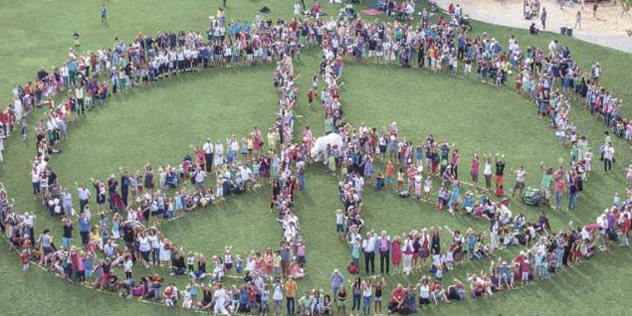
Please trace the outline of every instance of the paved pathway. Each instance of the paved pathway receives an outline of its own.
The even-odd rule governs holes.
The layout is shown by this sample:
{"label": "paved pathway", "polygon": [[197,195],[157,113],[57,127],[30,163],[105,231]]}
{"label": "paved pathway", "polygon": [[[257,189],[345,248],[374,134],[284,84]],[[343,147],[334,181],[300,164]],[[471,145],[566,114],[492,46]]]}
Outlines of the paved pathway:
{"label": "paved pathway", "polygon": [[[632,29],[632,17],[621,17],[620,7],[612,5],[604,5],[598,8],[597,19],[592,18],[592,4],[587,3],[582,11],[582,29],[577,28],[573,29],[573,36],[584,41],[626,52],[632,53],[632,37],[628,36],[625,30]],[[506,5],[502,6],[500,0],[435,0],[442,8],[447,9],[450,3],[460,4],[465,14],[476,20],[500,25],[527,29],[535,20],[525,20],[522,15],[523,5],[523,0],[508,0]],[[551,0],[541,0],[543,7],[547,8],[547,31],[560,33],[560,27],[573,27],[575,23],[575,16],[577,11],[581,10],[580,5],[570,8],[566,7],[560,11],[559,4]],[[540,27],[539,18],[536,24]]]}

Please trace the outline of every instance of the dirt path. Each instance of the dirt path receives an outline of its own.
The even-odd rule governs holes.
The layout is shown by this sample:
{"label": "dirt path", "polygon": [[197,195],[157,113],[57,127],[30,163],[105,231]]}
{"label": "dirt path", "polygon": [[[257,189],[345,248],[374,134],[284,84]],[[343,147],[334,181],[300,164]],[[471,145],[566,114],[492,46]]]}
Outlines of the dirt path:
{"label": "dirt path", "polygon": [[[582,11],[581,4],[576,4],[573,8],[565,7],[561,10],[558,2],[550,0],[541,0],[541,7],[546,8],[547,16],[546,31],[559,33],[561,27],[573,28],[573,36],[584,41],[603,46],[627,52],[632,53],[632,37],[628,36],[625,30],[632,28],[632,17],[621,17],[621,8],[618,4],[606,3],[598,7],[596,19],[592,15],[592,3],[586,3]],[[500,0],[437,0],[438,4],[445,9],[452,3],[461,5],[465,14],[474,19],[495,24],[526,29],[535,22],[538,28],[541,28],[540,19],[525,20],[523,16],[523,0],[508,0],[506,5],[502,5]],[[582,14],[581,27],[575,27],[576,15],[581,10]]]}

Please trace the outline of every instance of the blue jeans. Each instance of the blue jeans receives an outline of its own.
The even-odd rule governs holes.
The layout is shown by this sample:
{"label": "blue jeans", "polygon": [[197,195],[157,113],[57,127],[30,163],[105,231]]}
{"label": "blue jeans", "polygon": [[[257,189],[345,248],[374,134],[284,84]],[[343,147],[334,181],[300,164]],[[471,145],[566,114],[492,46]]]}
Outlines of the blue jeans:
{"label": "blue jeans", "polygon": [[560,208],[561,206],[562,192],[557,190],[555,191],[555,195],[556,205],[555,203],[556,208]]}
{"label": "blue jeans", "polygon": [[305,188],[305,174],[299,173],[298,172],[298,176],[299,188],[300,190],[304,190]]}
{"label": "blue jeans", "polygon": [[338,291],[340,290],[341,286],[332,286],[332,297],[333,297],[335,301],[336,300]]}
{"label": "blue jeans", "polygon": [[62,237],[62,247],[65,249],[69,249],[70,246],[72,242],[72,238],[70,238]]}
{"label": "blue jeans", "polygon": [[38,181],[36,182],[32,182],[33,193],[34,195],[40,193],[40,182]]}
{"label": "blue jeans", "polygon": [[290,315],[294,314],[295,310],[295,301],[294,297],[286,297],[286,306],[288,315]]}
{"label": "blue jeans", "polygon": [[360,311],[361,305],[360,294],[353,294],[353,302],[352,311],[356,310],[356,307],[358,311]]}
{"label": "blue jeans", "polygon": [[569,210],[573,210],[576,208],[577,200],[577,193],[570,193],[569,196],[569,202],[568,206]]}
{"label": "blue jeans", "polygon": [[159,258],[160,248],[152,248],[152,262],[155,264],[159,262]]}
{"label": "blue jeans", "polygon": [[556,261],[556,267],[559,268],[562,266],[564,251],[564,249],[562,248],[557,248],[556,251],[557,260]]}
{"label": "blue jeans", "polygon": [[371,304],[372,300],[372,296],[363,296],[363,310],[365,315],[369,315],[370,313]]}

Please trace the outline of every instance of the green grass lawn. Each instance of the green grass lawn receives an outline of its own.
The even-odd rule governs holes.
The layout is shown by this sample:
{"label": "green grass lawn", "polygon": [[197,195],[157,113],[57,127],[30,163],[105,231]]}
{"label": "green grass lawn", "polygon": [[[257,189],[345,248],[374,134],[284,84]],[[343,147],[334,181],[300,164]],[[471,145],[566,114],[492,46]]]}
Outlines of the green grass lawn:
{"label": "green grass lawn", "polygon": [[[63,186],[87,180],[92,176],[103,179],[118,168],[139,169],[145,164],[176,164],[189,149],[189,144],[202,141],[208,136],[218,140],[248,132],[255,126],[267,127],[272,124],[278,101],[271,84],[273,68],[267,65],[207,71],[160,82],[151,88],[133,91],[105,104],[71,126],[70,140],[61,144],[62,153],[51,160]],[[510,167],[524,164],[529,171],[528,184],[537,185],[541,177],[535,172],[540,161],[554,166],[560,157],[568,162],[568,149],[559,146],[545,120],[538,120],[532,105],[509,88],[496,88],[462,76],[434,75],[428,71],[349,63],[344,67],[342,97],[347,121],[380,127],[397,120],[402,134],[417,141],[430,133],[455,144],[462,152],[461,176],[466,177],[471,153],[504,152]],[[214,14],[220,1],[189,0],[182,2],[168,2],[108,0],[109,21],[106,27],[99,22],[99,1],[71,2],[26,0],[18,3],[0,2],[0,19],[4,25],[0,50],[0,97],[9,101],[13,84],[31,79],[40,66],[48,67],[60,64],[71,44],[74,29],[81,33],[82,49],[91,50],[110,45],[117,36],[127,41],[139,32],[152,33],[158,30],[205,29],[209,14]],[[564,271],[556,278],[480,301],[469,300],[424,311],[434,315],[474,314],[487,315],[494,313],[532,315],[578,314],[617,315],[627,313],[622,304],[608,304],[625,300],[627,286],[621,281],[632,277],[632,272],[620,263],[632,260],[630,251],[617,249],[587,262],[582,266]],[[174,314],[163,306],[132,302],[72,284],[34,267],[23,277],[15,254],[3,247],[0,251],[0,304],[4,315],[109,315],[121,312],[143,315]],[[269,186],[236,198],[231,198],[223,205],[198,212],[160,226],[167,236],[186,249],[210,255],[220,252],[226,244],[233,245],[236,254],[276,246],[281,230],[268,206]],[[324,174],[317,164],[309,169],[307,191],[298,194],[296,206],[308,252],[308,276],[298,284],[301,289],[329,288],[328,277],[333,269],[346,267],[349,257],[349,248],[341,237],[335,235],[333,210],[342,206],[337,197],[337,178]],[[484,230],[488,225],[483,221],[433,211],[432,205],[401,198],[387,192],[376,193],[366,188],[363,216],[369,229],[386,229],[394,234],[423,227],[447,225],[453,228]],[[485,31],[505,44],[510,34],[515,34],[523,48],[528,45],[546,46],[553,37],[567,44],[585,69],[598,60],[604,69],[603,84],[625,100],[631,100],[629,75],[632,65],[631,55],[547,33],[533,38],[526,31],[474,22],[475,32]],[[28,172],[35,142],[31,134],[30,141],[10,140],[0,172],[0,177],[19,210],[36,212],[38,231],[48,226],[60,237],[60,227],[30,194]],[[563,226],[570,220],[581,223],[592,221],[610,202],[614,191],[623,189],[623,170],[632,154],[626,143],[616,140],[617,160],[613,174],[604,177],[595,158],[593,174],[580,198],[577,213],[548,212],[554,228]],[[307,52],[302,61],[295,61],[301,92],[296,134],[307,124],[318,134],[323,130],[322,111],[318,105],[308,109],[305,94],[312,75],[318,71],[318,56]],[[292,15],[292,1],[229,1],[227,13],[229,19],[252,19],[256,10],[265,5],[272,9],[272,17]],[[589,116],[586,111],[575,107],[572,116],[580,133],[587,135],[594,150],[601,140],[603,125]],[[445,278],[463,278],[465,273],[487,268],[489,261],[485,260],[457,268]],[[533,219],[541,209],[528,208],[513,200],[511,210],[524,212]],[[415,282],[420,274],[409,277],[396,276],[387,278],[387,284]],[[153,271],[138,268],[136,276]],[[515,248],[500,253],[508,256],[519,249]],[[326,5],[327,12],[334,13],[336,8]],[[606,311],[593,306],[610,306]],[[180,286],[186,280],[177,278]]]}

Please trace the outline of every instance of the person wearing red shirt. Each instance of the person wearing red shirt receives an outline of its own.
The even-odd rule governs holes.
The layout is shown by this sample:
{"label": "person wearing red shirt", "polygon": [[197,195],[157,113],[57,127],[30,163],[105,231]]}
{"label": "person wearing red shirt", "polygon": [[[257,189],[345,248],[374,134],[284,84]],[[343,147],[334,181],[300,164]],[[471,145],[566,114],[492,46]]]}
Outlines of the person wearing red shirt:
{"label": "person wearing red shirt", "polygon": [[392,313],[397,312],[402,305],[404,301],[404,293],[405,295],[403,288],[401,284],[398,284],[396,288],[392,291],[388,305],[388,312],[392,314]]}
{"label": "person wearing red shirt", "polygon": [[631,222],[629,215],[626,212],[623,216],[623,219],[621,225],[621,246],[629,246],[629,233]]}

